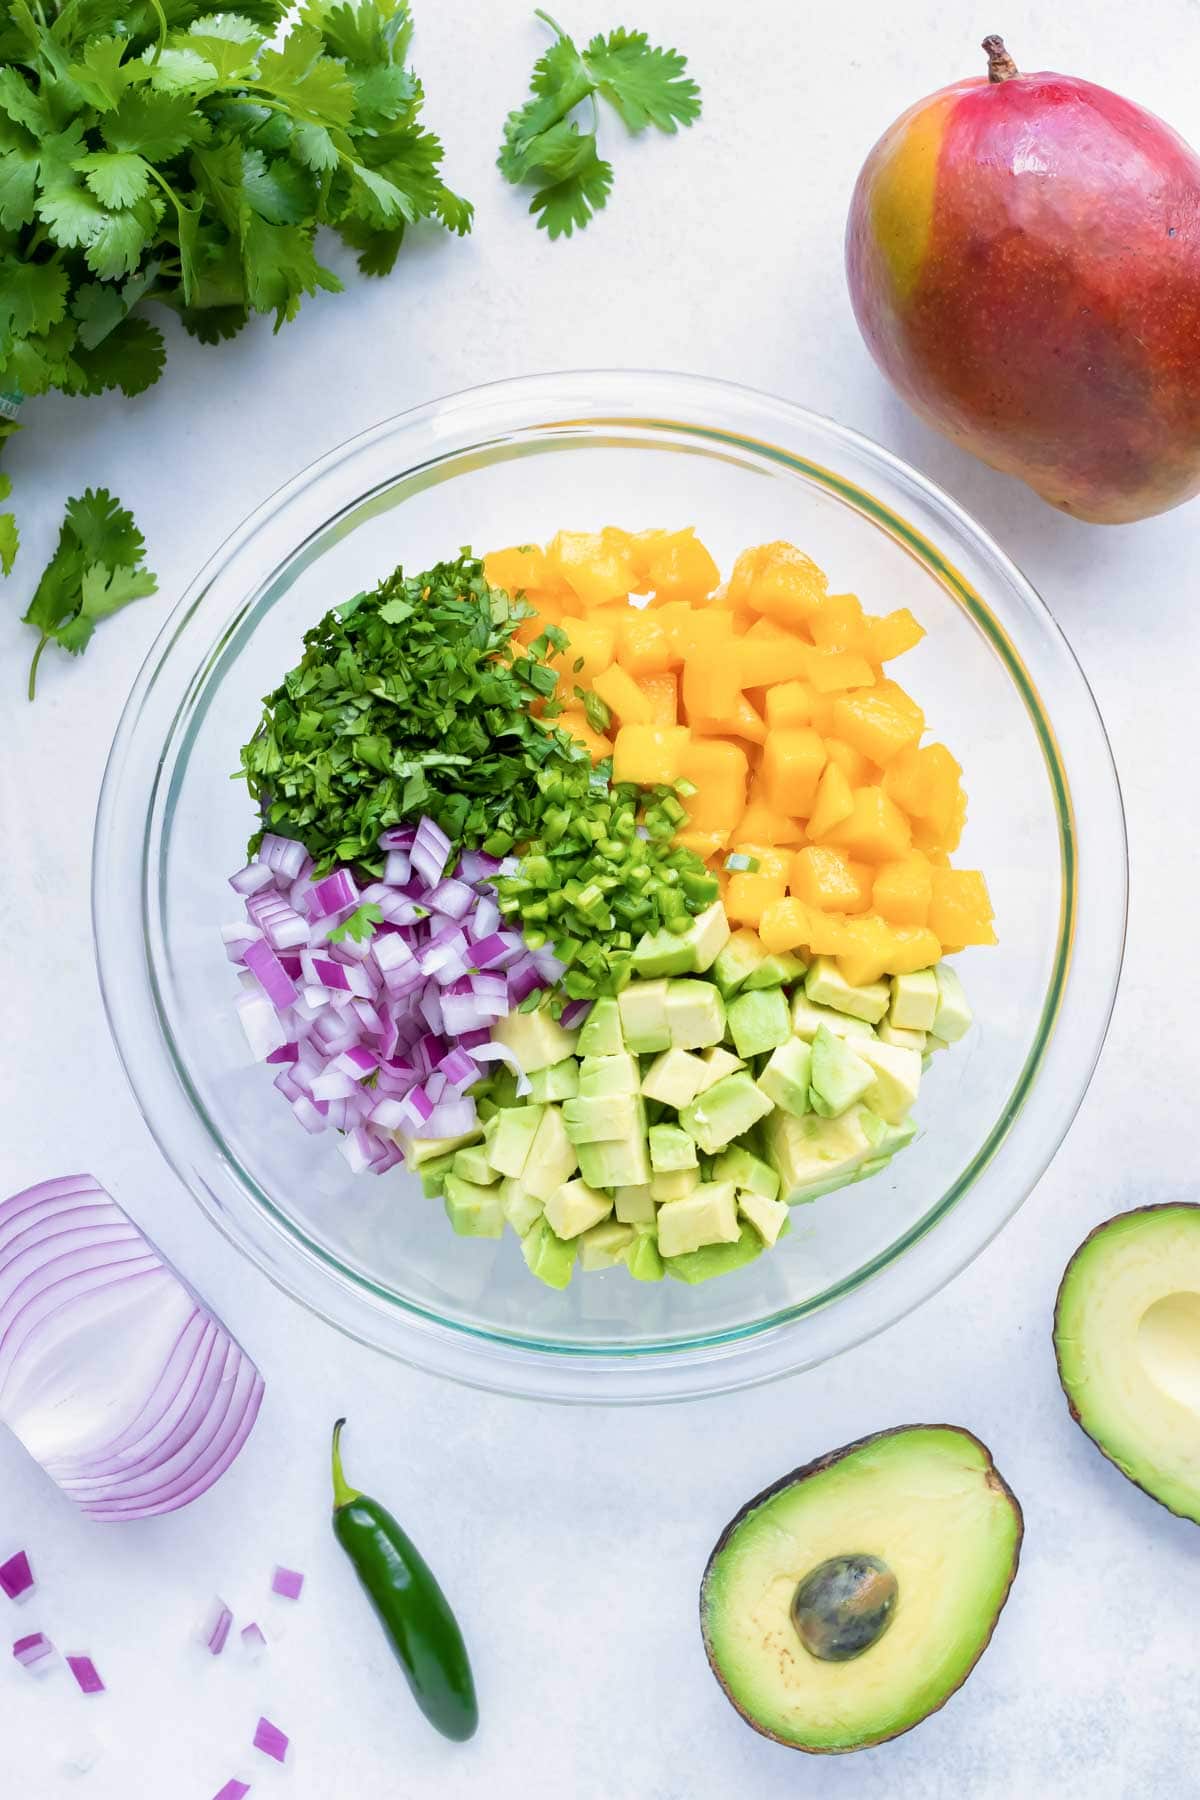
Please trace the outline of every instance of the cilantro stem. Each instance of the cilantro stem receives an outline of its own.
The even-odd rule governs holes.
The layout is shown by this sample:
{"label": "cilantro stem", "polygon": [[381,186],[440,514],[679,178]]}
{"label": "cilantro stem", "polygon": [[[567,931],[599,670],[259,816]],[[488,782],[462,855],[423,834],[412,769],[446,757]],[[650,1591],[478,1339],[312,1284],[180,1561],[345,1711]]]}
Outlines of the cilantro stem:
{"label": "cilantro stem", "polygon": [[568,36],[555,18],[543,9],[537,8],[534,15],[547,24],[556,34],[560,40],[565,40]]}
{"label": "cilantro stem", "polygon": [[152,66],[157,67],[160,61],[162,53],[165,47],[168,30],[168,23],[165,12],[160,0],[150,0],[151,5],[158,19],[159,25],[158,40],[152,60]]}
{"label": "cilantro stem", "polygon": [[27,690],[27,698],[31,703],[36,699],[36,679],[39,662],[44,649],[50,640],[49,636],[43,633],[37,646],[30,667]]}

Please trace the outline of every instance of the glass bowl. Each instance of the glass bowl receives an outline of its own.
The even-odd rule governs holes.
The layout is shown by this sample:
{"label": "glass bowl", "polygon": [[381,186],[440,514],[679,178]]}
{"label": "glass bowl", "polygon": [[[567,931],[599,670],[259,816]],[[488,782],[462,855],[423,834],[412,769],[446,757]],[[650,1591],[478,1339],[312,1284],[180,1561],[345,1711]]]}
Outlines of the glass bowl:
{"label": "glass bowl", "polygon": [[[356,1338],[425,1368],[483,1387],[563,1401],[649,1401],[721,1391],[813,1365],[890,1324],[949,1280],[991,1239],[1035,1185],[1085,1093],[1111,1011],[1122,953],[1128,864],[1119,789],[1105,733],[1083,674],[1047,610],[1011,562],[949,497],[877,445],[792,405],[723,383],[662,374],[609,372],[542,376],[480,388],[390,420],[325,456],[264,504],[220,549],[172,613],[135,684],[109,758],[94,841],[94,915],[102,988],[117,1046],[151,1132],[209,1217],[281,1287]],[[544,1288],[526,1271],[517,1242],[461,1239],[408,1175],[352,1176],[334,1141],[306,1136],[272,1087],[272,1070],[249,1066],[218,926],[240,914],[225,877],[240,865],[253,820],[246,788],[229,778],[265,694],[297,657],[303,632],[334,603],[374,584],[399,562],[418,570],[470,543],[480,550],[608,523],[634,528],[695,524],[726,572],[741,547],[781,537],[798,543],[873,612],[910,606],[928,635],[904,660],[903,679],[964,766],[971,816],[958,860],[988,873],[1001,943],[957,959],[979,1021],[964,1042],[936,1060],[921,1090],[918,1141],[877,1177],[794,1210],[790,1238],[744,1270],[701,1286],[633,1283],[622,1270],[579,1276],[563,1294]]]}

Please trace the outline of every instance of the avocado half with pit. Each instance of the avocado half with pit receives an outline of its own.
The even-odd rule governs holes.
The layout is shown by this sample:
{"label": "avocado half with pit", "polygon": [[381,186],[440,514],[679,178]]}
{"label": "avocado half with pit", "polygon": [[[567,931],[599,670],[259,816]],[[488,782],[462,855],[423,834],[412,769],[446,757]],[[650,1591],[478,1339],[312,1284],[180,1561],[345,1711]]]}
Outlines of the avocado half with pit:
{"label": "avocado half with pit", "polygon": [[791,1473],[749,1502],[725,1529],[710,1557],[701,1588],[701,1623],[708,1660],[728,1699],[754,1729],[784,1745],[812,1753],[848,1752],[879,1744],[910,1729],[944,1704],[968,1676],[988,1643],[1016,1572],[1023,1529],[1021,1508],[982,1443],[967,1431],[949,1425],[912,1425],[863,1438]]}
{"label": "avocado half with pit", "polygon": [[1073,1417],[1095,1444],[1129,1479],[1171,1511],[1200,1524],[1200,1205],[1178,1202],[1124,1212],[1096,1228],[1074,1254],[1064,1274],[1055,1310],[1054,1341],[1060,1379]]}

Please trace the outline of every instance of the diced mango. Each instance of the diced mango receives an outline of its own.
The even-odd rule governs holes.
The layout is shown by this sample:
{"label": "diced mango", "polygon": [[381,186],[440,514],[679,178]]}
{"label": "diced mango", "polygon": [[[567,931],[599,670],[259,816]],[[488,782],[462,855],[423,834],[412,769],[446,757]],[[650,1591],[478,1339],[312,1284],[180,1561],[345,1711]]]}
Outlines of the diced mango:
{"label": "diced mango", "polygon": [[619,664],[614,664],[592,679],[592,691],[610,708],[620,725],[654,722],[653,708],[637,683]]}
{"label": "diced mango", "polygon": [[906,858],[882,864],[876,872],[873,890],[873,909],[896,926],[923,927],[927,924],[932,894],[932,872],[928,859],[915,852]]}
{"label": "diced mango", "polygon": [[803,843],[806,834],[798,822],[772,808],[761,795],[756,782],[751,788],[746,811],[737,829],[737,837],[773,845],[787,845]]}
{"label": "diced mango", "polygon": [[864,986],[879,980],[886,971],[895,948],[892,930],[883,920],[873,916],[845,921],[843,947],[837,954],[838,969],[848,983],[855,986]]}
{"label": "diced mango", "polygon": [[933,868],[932,873],[932,897],[928,919],[929,927],[946,948],[954,950],[971,945],[991,945],[997,941],[993,925],[993,910],[984,876],[978,871]]}
{"label": "diced mango", "polygon": [[755,745],[766,743],[767,727],[761,715],[745,695],[740,695],[732,712],[723,718],[698,720],[691,723],[691,728],[697,733],[703,735],[722,734],[744,739]]}
{"label": "diced mango", "polygon": [[589,723],[582,708],[567,708],[551,722],[583,744],[587,749],[594,765],[613,754],[613,742],[606,736],[594,730]]}
{"label": "diced mango", "polygon": [[629,607],[617,626],[617,655],[623,667],[636,678],[666,671],[676,659],[660,614],[644,609]]}
{"label": "diced mango", "polygon": [[710,647],[698,646],[686,655],[683,667],[680,696],[687,721],[698,724],[725,719],[733,713],[740,699],[740,686],[738,669],[725,646],[714,645]]}
{"label": "diced mango", "polygon": [[913,746],[904,749],[888,767],[883,784],[889,794],[913,820],[927,827],[935,841],[941,842],[951,834],[960,802],[965,813],[965,800],[962,795],[960,766],[947,748],[939,742],[919,747]]}
{"label": "diced mango", "polygon": [[883,616],[868,616],[865,620],[864,640],[861,647],[868,660],[877,665],[897,657],[917,645],[926,634],[909,609],[903,607]]}
{"label": "diced mango", "polygon": [[872,871],[867,865],[851,861],[836,850],[823,846],[810,845],[798,851],[793,859],[788,881],[789,893],[812,907],[851,914],[862,912],[871,904]]}
{"label": "diced mango", "polygon": [[705,546],[696,537],[692,528],[676,532],[651,532],[640,534],[633,540],[632,552],[637,574],[637,592],[653,592],[659,600],[700,601],[713,592],[719,581],[719,570]]}
{"label": "diced mango", "polygon": [[835,826],[852,815],[854,808],[852,786],[844,771],[836,762],[828,761],[820,777],[813,809],[807,823],[807,834],[814,842],[826,837]]}
{"label": "diced mango", "polygon": [[853,790],[853,809],[850,815],[826,834],[827,841],[863,861],[874,864],[898,860],[908,852],[910,845],[910,828],[907,818],[880,787],[866,787]]}
{"label": "diced mango", "polygon": [[[852,787],[871,785],[877,778],[877,766],[859,750],[842,740],[824,733],[829,762],[841,768]],[[898,801],[904,811],[903,803]]]}
{"label": "diced mango", "polygon": [[685,746],[679,762],[680,776],[695,785],[697,792],[683,800],[689,816],[689,827],[694,830],[725,833],[726,839],[739,823],[745,811],[748,770],[747,755],[741,747],[725,739],[692,738]]}
{"label": "diced mango", "polygon": [[891,974],[914,973],[930,967],[941,958],[943,946],[937,935],[928,928],[895,925],[892,929],[893,942],[885,972]]}
{"label": "diced mango", "polygon": [[876,682],[872,666],[860,655],[851,651],[811,648],[808,652],[807,668],[808,680],[818,694],[839,694],[851,689],[870,688]]}
{"label": "diced mango", "polygon": [[690,740],[685,726],[625,725],[617,733],[613,746],[613,781],[648,786],[673,783],[679,778],[683,756]]}
{"label": "diced mango", "polygon": [[778,898],[765,908],[758,925],[759,935],[766,950],[772,954],[794,950],[809,943],[812,926],[809,908],[802,902],[793,898]]}
{"label": "diced mango", "polygon": [[849,593],[827,595],[808,621],[810,633],[815,644],[822,648],[865,654],[863,609],[857,597]]}
{"label": "diced mango", "polygon": [[724,849],[728,834],[720,831],[702,831],[690,829],[683,829],[677,833],[674,842],[680,847],[691,850],[706,861],[710,861]]}
{"label": "diced mango", "polygon": [[771,876],[786,882],[789,874],[794,853],[789,848],[755,843],[740,839],[731,846],[733,852],[753,858],[758,864],[757,873]]}
{"label": "diced mango", "polygon": [[484,576],[490,585],[504,589],[512,596],[522,593],[529,594],[535,591],[565,595],[568,591],[565,583],[551,566],[544,550],[535,545],[522,545],[491,552],[483,558]]}
{"label": "diced mango", "polygon": [[786,887],[783,877],[757,872],[735,872],[730,877],[725,896],[725,910],[732,924],[757,926],[767,908],[785,897]]}
{"label": "diced mango", "polygon": [[924,728],[924,716],[919,707],[892,682],[882,682],[872,689],[843,696],[833,704],[833,721],[836,734],[879,765],[886,766],[908,746],[916,742]]}
{"label": "diced mango", "polygon": [[740,683],[744,688],[769,687],[777,683],[806,678],[812,647],[793,633],[766,619],[758,619],[744,635],[735,640],[731,651],[737,661]]}
{"label": "diced mango", "polygon": [[552,571],[560,577],[586,608],[627,596],[634,584],[633,563],[626,534],[610,530],[602,533],[560,531],[548,546],[547,557]]}
{"label": "diced mango", "polygon": [[747,597],[750,609],[787,625],[803,625],[820,605],[827,591],[827,578],[811,558],[791,544],[777,542],[759,547]]}
{"label": "diced mango", "polygon": [[539,591],[524,594],[524,604],[534,609],[531,616],[519,622],[514,631],[514,641],[525,646],[531,645],[545,630],[547,626],[560,624],[563,610],[563,602],[558,597]]}
{"label": "diced mango", "polygon": [[810,728],[799,727],[772,731],[764,748],[762,767],[764,794],[768,804],[778,812],[794,818],[809,816],[813,808],[820,776],[826,760],[825,745],[817,732]]}
{"label": "diced mango", "polygon": [[768,726],[772,729],[811,725],[816,697],[815,692],[807,681],[785,680],[767,687],[765,699],[765,715]]}
{"label": "diced mango", "polygon": [[562,688],[568,693],[573,685],[590,686],[595,676],[610,666],[613,660],[614,630],[610,621],[599,619],[586,620],[577,615],[566,614],[561,621],[561,628],[568,638],[567,648],[556,654],[555,660],[559,669]]}
{"label": "diced mango", "polygon": [[658,725],[673,725],[677,723],[677,680],[673,672],[640,675],[637,682],[651,710],[649,722]]}

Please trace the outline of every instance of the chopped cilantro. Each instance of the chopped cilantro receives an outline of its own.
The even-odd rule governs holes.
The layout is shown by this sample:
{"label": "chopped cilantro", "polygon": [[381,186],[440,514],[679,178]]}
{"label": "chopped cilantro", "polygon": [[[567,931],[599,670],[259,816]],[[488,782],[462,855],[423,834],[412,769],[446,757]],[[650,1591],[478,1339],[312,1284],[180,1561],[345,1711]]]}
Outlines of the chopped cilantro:
{"label": "chopped cilantro", "polygon": [[368,941],[373,935],[376,925],[382,922],[384,916],[380,905],[366,901],[357,908],[340,924],[328,932],[328,941],[333,942],[342,942],[348,937],[357,943]]}

